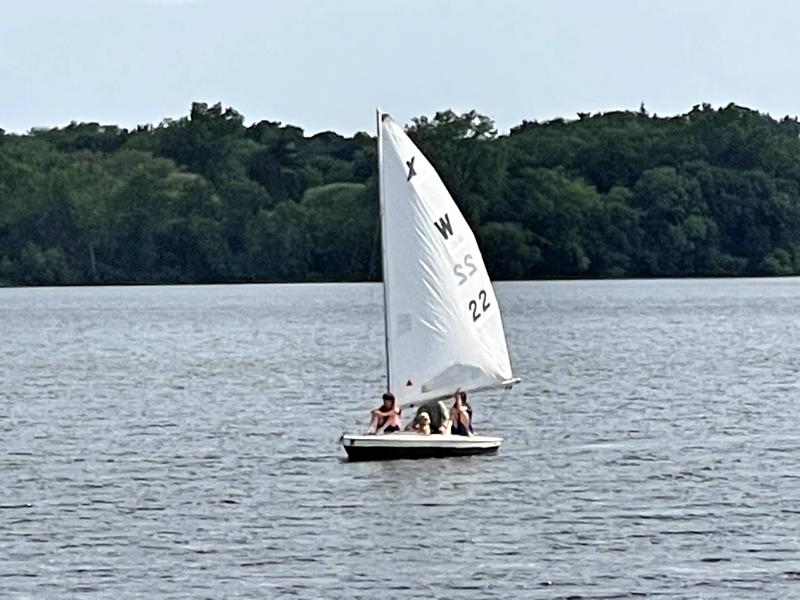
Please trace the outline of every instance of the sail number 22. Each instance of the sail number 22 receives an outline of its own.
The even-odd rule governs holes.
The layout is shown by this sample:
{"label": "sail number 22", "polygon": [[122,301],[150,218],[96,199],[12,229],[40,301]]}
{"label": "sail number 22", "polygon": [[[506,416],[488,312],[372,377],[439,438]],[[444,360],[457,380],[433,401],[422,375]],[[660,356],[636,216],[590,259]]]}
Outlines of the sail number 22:
{"label": "sail number 22", "polygon": [[479,304],[475,299],[470,300],[468,305],[472,313],[473,322],[477,321],[485,311],[492,306],[487,299],[487,295],[485,290],[480,290],[478,297],[481,302]]}

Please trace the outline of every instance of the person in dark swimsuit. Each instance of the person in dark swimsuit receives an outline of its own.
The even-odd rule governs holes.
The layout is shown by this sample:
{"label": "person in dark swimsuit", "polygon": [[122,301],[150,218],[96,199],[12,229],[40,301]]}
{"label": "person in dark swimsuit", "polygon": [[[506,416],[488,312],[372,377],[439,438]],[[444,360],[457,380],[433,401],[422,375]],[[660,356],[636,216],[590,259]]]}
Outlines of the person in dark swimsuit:
{"label": "person in dark swimsuit", "polygon": [[383,402],[382,406],[371,411],[371,418],[367,434],[377,434],[390,433],[401,429],[400,413],[397,409],[394,395],[389,392],[383,394]]}
{"label": "person in dark swimsuit", "polygon": [[474,434],[472,426],[472,409],[467,400],[466,392],[461,391],[457,391],[454,397],[454,404],[450,411],[451,430],[451,434],[456,435],[470,436]]}

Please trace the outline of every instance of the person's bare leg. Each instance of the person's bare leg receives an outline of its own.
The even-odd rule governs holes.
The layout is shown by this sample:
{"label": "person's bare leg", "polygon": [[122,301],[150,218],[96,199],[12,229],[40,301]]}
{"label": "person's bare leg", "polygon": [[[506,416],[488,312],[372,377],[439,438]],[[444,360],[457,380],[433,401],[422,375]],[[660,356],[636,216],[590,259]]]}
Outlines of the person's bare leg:
{"label": "person's bare leg", "polygon": [[468,414],[464,410],[462,414],[460,420],[463,427],[466,432],[466,435],[469,436],[473,435],[470,429],[470,420]]}
{"label": "person's bare leg", "polygon": [[370,421],[369,426],[366,433],[369,434],[373,434],[376,432],[378,417],[376,414],[373,414]]}
{"label": "person's bare leg", "polygon": [[382,426],[376,433],[381,434],[385,433],[385,430],[390,426],[395,426],[400,428],[400,420],[399,415],[396,414],[386,419],[386,422]]}

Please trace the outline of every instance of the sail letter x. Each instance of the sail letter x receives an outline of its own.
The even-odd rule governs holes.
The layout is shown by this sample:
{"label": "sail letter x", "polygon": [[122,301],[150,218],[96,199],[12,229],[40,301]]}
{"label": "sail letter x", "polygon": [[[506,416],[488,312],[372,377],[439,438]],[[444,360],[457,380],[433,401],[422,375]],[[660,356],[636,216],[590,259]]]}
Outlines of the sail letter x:
{"label": "sail letter x", "polygon": [[416,171],[414,169],[414,161],[415,157],[411,156],[413,157],[409,160],[411,161],[406,161],[406,165],[408,166],[409,171],[407,179],[407,181],[410,181],[413,176],[416,175]]}

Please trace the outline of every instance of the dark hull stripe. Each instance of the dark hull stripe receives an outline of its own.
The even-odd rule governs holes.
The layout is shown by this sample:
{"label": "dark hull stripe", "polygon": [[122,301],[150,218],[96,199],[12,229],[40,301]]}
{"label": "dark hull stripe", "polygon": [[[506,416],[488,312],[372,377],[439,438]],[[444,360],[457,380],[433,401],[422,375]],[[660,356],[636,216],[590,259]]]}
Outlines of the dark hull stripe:
{"label": "dark hull stripe", "polygon": [[355,446],[344,446],[349,462],[407,459],[440,458],[496,453],[500,446],[462,448],[444,447],[377,447]]}

